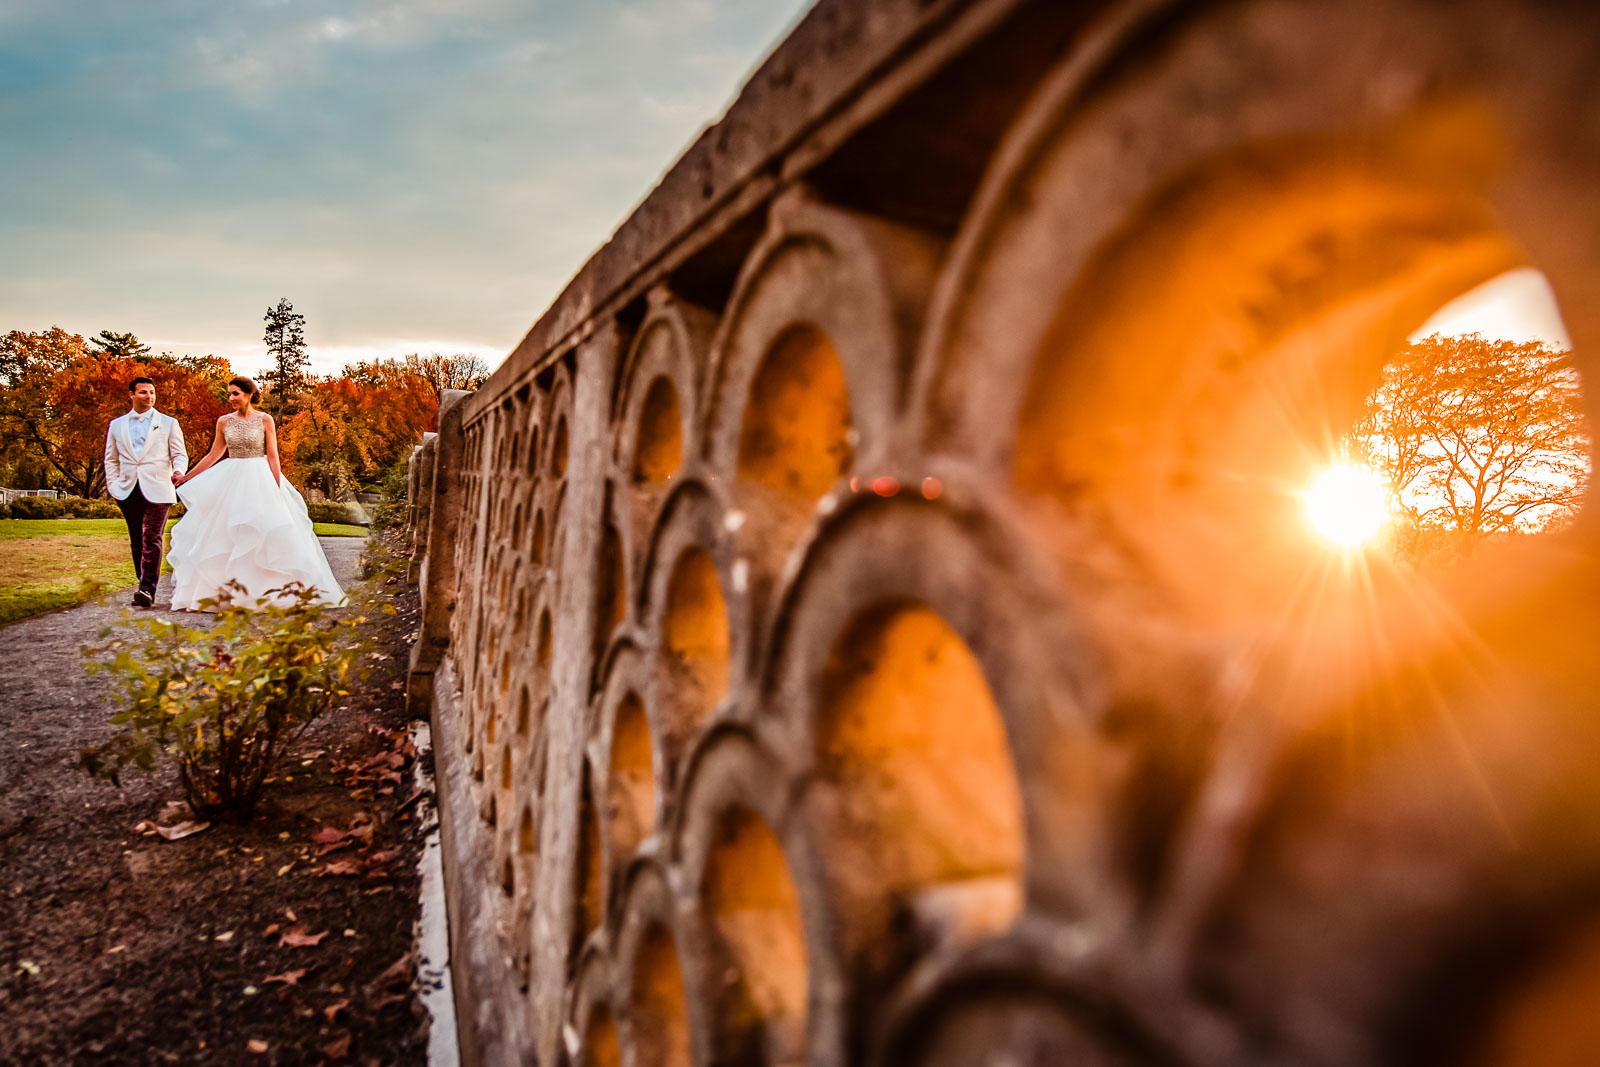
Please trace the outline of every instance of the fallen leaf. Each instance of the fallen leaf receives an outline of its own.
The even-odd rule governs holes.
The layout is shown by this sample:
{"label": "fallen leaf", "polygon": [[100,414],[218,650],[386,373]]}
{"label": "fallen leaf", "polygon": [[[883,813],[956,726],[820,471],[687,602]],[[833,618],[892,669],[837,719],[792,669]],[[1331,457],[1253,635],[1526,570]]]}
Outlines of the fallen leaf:
{"label": "fallen leaf", "polygon": [[325,1017],[329,1023],[333,1023],[338,1015],[348,1007],[349,1003],[348,999],[341,999],[328,1006],[323,1009]]}
{"label": "fallen leaf", "polygon": [[247,1044],[247,1047],[250,1052],[258,1054],[266,1053],[269,1049],[269,1045],[267,1041],[256,1039],[250,1039]]}
{"label": "fallen leaf", "polygon": [[307,933],[304,927],[296,927],[284,933],[280,939],[279,947],[316,947],[327,936],[328,930],[314,935]]}
{"label": "fallen leaf", "polygon": [[295,986],[308,971],[307,967],[265,977],[264,983],[280,982],[288,986]]}
{"label": "fallen leaf", "polygon": [[175,841],[203,831],[210,827],[210,822],[183,821],[169,826],[156,826],[155,830],[160,836],[169,841]]}
{"label": "fallen leaf", "polygon": [[280,924],[274,922],[264,929],[262,933],[263,938],[270,937],[280,931]]}
{"label": "fallen leaf", "polygon": [[285,909],[285,914],[290,922],[298,922],[297,914],[291,909]]}
{"label": "fallen leaf", "polygon": [[127,947],[125,944],[120,944],[107,950],[107,954],[113,954],[125,951]]}
{"label": "fallen leaf", "polygon": [[354,860],[341,860],[327,863],[321,870],[322,875],[347,876],[359,875],[362,870],[361,864]]}
{"label": "fallen leaf", "polygon": [[243,988],[243,993],[247,996],[252,996],[257,995],[260,991],[255,985],[249,985]]}
{"label": "fallen leaf", "polygon": [[347,1033],[320,1047],[320,1051],[331,1060],[342,1060],[348,1056],[351,1042],[351,1035]]}
{"label": "fallen leaf", "polygon": [[285,876],[294,866],[293,861],[279,868],[276,874],[280,877]]}
{"label": "fallen leaf", "polygon": [[229,931],[215,936],[214,941],[226,943],[231,941],[234,936],[234,931]]}
{"label": "fallen leaf", "polygon": [[25,972],[31,976],[38,976],[41,972],[41,966],[30,960],[21,960],[19,963],[20,968],[16,973],[19,975]]}
{"label": "fallen leaf", "polygon": [[348,836],[347,832],[331,826],[322,826],[309,837],[311,841],[320,845],[332,845],[344,841]]}

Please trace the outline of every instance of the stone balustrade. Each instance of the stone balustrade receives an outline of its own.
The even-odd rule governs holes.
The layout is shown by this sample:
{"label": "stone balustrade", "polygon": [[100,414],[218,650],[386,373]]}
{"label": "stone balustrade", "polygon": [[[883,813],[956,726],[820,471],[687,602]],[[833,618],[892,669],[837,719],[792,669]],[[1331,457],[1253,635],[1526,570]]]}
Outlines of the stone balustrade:
{"label": "stone balustrade", "polygon": [[446,398],[439,431],[413,458],[410,530],[424,606],[409,695],[434,723],[461,1038],[468,1062],[491,1064],[1541,1064],[1597,1062],[1600,1039],[1589,992],[1600,987],[1600,538],[1591,508],[1562,530],[1489,542],[1440,574],[1326,546],[1305,529],[1296,493],[1327,460],[1394,351],[1438,307],[1512,267],[1533,263],[1549,277],[1587,378],[1600,373],[1600,10],[1578,2],[1240,0],[1230,3],[821,0],[476,393]]}

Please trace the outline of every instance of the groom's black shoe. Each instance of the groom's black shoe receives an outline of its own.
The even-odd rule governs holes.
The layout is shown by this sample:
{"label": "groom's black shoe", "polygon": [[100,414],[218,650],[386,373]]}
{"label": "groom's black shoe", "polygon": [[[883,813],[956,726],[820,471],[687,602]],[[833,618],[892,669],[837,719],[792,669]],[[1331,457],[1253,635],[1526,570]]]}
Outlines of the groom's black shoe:
{"label": "groom's black shoe", "polygon": [[141,589],[135,593],[132,602],[134,606],[143,607],[152,607],[154,602],[154,594]]}

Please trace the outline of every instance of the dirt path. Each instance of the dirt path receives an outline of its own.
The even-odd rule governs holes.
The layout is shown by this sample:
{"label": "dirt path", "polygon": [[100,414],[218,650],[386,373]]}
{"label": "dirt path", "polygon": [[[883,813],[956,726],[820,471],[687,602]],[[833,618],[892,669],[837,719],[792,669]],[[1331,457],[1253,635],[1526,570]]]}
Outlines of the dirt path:
{"label": "dirt path", "polygon": [[[418,835],[407,808],[410,757],[400,691],[405,649],[417,616],[409,593],[397,586],[391,598],[401,614],[372,622],[378,649],[371,678],[350,705],[318,723],[300,746],[310,762],[295,765],[267,811],[247,827],[219,826],[173,843],[134,830],[180,795],[171,772],[125,776],[121,789],[89,778],[77,765],[77,752],[110,736],[106,708],[83,671],[80,647],[122,614],[125,595],[0,628],[0,732],[7,754],[0,762],[0,1063],[419,1063],[425,1026],[409,989]],[[322,538],[322,544],[341,583],[355,585],[361,538]],[[322,827],[374,829],[321,857],[309,837]],[[163,579],[156,603],[168,603],[168,579]],[[294,930],[316,943],[295,945]]]}

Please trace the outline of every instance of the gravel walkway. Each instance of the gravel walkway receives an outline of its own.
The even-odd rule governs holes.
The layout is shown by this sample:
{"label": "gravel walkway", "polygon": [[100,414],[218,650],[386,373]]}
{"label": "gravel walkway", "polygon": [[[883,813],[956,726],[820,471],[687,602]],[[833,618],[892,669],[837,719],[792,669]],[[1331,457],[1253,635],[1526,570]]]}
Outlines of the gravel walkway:
{"label": "gravel walkway", "polygon": [[[81,784],[82,808],[107,799],[108,791],[76,768],[78,749],[101,742],[113,732],[84,671],[81,646],[96,641],[101,627],[116,622],[131,603],[130,589],[80,606],[0,626],[0,737],[6,738],[7,757],[0,761],[0,849],[8,836],[44,813],[36,806],[46,793],[55,794],[61,783],[53,782],[48,790],[35,790],[30,784],[40,776],[56,778],[64,764]],[[354,537],[319,537],[336,578],[348,589],[358,581],[358,562],[366,539]],[[204,615],[163,611],[170,603],[170,575],[163,575],[158,590],[156,611],[193,624]],[[93,811],[85,811],[82,818],[98,818]]]}

